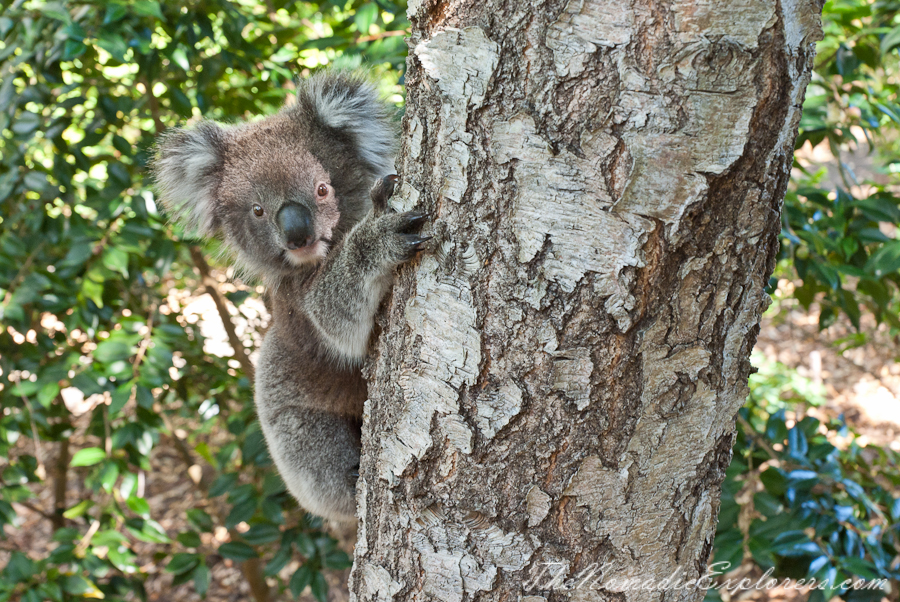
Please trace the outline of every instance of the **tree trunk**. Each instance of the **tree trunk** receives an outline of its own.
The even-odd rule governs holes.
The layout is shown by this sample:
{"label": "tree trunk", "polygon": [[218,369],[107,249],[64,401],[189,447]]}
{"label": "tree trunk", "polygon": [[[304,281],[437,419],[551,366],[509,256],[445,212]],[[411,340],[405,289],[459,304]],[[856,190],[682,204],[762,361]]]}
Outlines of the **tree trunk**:
{"label": "tree trunk", "polygon": [[[666,588],[663,579],[695,580],[706,572],[715,530],[721,482],[730,460],[736,413],[747,396],[748,359],[768,297],[763,291],[777,252],[780,210],[792,163],[793,144],[821,25],[817,0],[547,0],[410,0],[410,50],[398,208],[426,207],[434,215],[432,250],[398,278],[370,374],[359,497],[362,521],[351,584],[356,600],[701,600],[703,590]],[[663,586],[657,592],[635,591],[632,579]],[[580,588],[564,590],[564,579],[575,579]]]}

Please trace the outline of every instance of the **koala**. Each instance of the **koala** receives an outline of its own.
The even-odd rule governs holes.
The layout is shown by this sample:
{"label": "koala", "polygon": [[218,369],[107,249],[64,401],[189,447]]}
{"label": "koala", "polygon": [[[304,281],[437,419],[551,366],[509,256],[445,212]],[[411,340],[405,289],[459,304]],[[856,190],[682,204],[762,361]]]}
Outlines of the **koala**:
{"label": "koala", "polygon": [[162,204],[179,220],[207,236],[220,236],[241,270],[264,281],[272,316],[258,359],[255,380],[255,404],[269,451],[290,492],[306,510],[326,518],[346,521],[355,519],[355,490],[359,466],[361,418],[368,391],[360,369],[366,356],[376,310],[391,284],[394,267],[415,257],[429,238],[418,234],[427,216],[419,211],[396,213],[388,209],[388,201],[399,178],[392,173],[395,137],[388,109],[360,75],[327,71],[300,82],[295,103],[260,121],[225,126],[207,120],[192,127],[170,131],[160,138],[151,168]]}

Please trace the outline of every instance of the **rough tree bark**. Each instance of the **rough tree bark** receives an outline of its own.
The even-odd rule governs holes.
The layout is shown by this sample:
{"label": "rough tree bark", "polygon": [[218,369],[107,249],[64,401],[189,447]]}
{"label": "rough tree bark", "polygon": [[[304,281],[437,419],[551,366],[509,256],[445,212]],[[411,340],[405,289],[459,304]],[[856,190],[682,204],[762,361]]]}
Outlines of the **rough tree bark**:
{"label": "rough tree bark", "polygon": [[[763,291],[775,258],[781,204],[789,176],[797,124],[821,25],[817,0],[478,0],[410,0],[411,37],[398,208],[424,207],[434,213],[433,251],[403,271],[393,293],[370,378],[359,496],[361,523],[351,588],[357,600],[701,600],[700,590],[628,591],[621,579],[696,579],[705,572],[714,535],[721,481],[731,456],[735,415],[747,396],[748,359],[768,297]],[[581,575],[582,587],[564,592],[559,581]]]}

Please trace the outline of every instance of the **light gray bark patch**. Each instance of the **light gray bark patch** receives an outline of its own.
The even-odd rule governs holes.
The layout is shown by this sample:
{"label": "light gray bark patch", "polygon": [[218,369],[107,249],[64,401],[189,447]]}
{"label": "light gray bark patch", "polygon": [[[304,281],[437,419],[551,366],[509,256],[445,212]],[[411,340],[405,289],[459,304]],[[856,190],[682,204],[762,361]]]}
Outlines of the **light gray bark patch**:
{"label": "light gray bark patch", "polygon": [[583,158],[566,151],[555,155],[537,131],[532,116],[519,114],[508,121],[495,124],[491,137],[494,156],[500,164],[517,160],[513,173],[517,186],[512,226],[518,245],[518,259],[522,264],[532,261],[543,248],[545,241],[549,236],[550,248],[542,262],[542,270],[546,278],[559,284],[565,292],[571,292],[587,272],[612,275],[602,281],[598,294],[610,298],[606,306],[622,330],[627,330],[632,321],[626,310],[633,304],[629,288],[617,277],[625,267],[643,267],[641,249],[648,233],[655,228],[652,222],[636,215],[619,215],[608,211],[612,200],[602,185],[603,179],[600,163],[614,148],[615,140],[602,133],[584,137]]}
{"label": "light gray bark patch", "polygon": [[553,363],[553,376],[552,389],[563,393],[565,397],[573,402],[578,410],[583,410],[590,402],[591,383],[590,378],[594,368],[590,355],[590,348],[576,348],[558,351],[552,354],[554,358]]}
{"label": "light gray bark patch", "polygon": [[483,436],[490,439],[501,429],[508,424],[511,418],[521,411],[523,399],[522,390],[514,383],[508,381],[497,389],[483,394],[479,394],[476,398],[476,413],[474,420]]}
{"label": "light gray bark patch", "polygon": [[379,476],[389,482],[402,473],[413,458],[420,459],[432,445],[431,422],[435,413],[441,415],[444,434],[452,445],[464,453],[471,453],[471,432],[459,416],[459,390],[462,385],[474,383],[480,361],[480,333],[475,329],[476,315],[471,288],[467,280],[448,275],[439,276],[438,260],[433,255],[423,258],[423,273],[417,284],[416,293],[406,305],[406,319],[410,328],[420,336],[419,355],[414,367],[404,369],[397,380],[406,400],[396,425],[383,443],[379,460]]}
{"label": "light gray bark patch", "polygon": [[528,517],[528,526],[533,527],[540,524],[549,512],[552,498],[538,487],[533,485],[526,496],[526,510]]}
{"label": "light gray bark patch", "polygon": [[552,50],[556,71],[561,76],[576,76],[583,72],[585,63],[598,48],[626,44],[630,41],[633,24],[633,13],[628,2],[616,4],[601,0],[570,0],[560,17],[549,27],[546,38],[546,44]]}
{"label": "light gray bark patch", "polygon": [[[616,205],[617,212],[632,212],[657,218],[665,222],[669,236],[674,234],[685,210],[704,196],[708,190],[707,175],[721,175],[742,156],[748,138],[749,126],[757,100],[755,89],[748,86],[733,95],[702,92],[693,92],[683,99],[682,106],[686,120],[686,124],[675,132],[658,132],[653,128],[643,127],[629,131],[624,136],[633,160],[633,169],[621,200]],[[658,121],[670,110],[658,103],[667,102],[661,97],[643,94],[627,95],[631,123],[644,124],[651,119]]]}
{"label": "light gray bark patch", "polygon": [[441,521],[425,520],[413,522],[411,537],[413,545],[418,553],[424,579],[421,592],[442,601],[461,602],[465,595],[470,598],[479,592],[491,590],[499,568],[508,571],[520,571],[525,567],[533,553],[533,543],[521,533],[505,532],[478,513],[472,513],[464,519],[458,520],[446,515]]}
{"label": "light gray bark patch", "polygon": [[436,80],[444,101],[441,105],[440,126],[436,134],[435,171],[441,175],[442,183],[440,194],[459,203],[467,187],[466,168],[469,164],[472,135],[465,130],[466,118],[470,110],[481,105],[484,99],[488,83],[497,65],[499,47],[485,35],[480,27],[469,27],[464,29],[446,28],[415,47],[414,51],[428,76]]}
{"label": "light gray bark patch", "polygon": [[369,592],[379,600],[389,600],[402,589],[401,585],[392,579],[390,573],[382,567],[368,562],[364,562],[359,570],[369,589]]}
{"label": "light gray bark patch", "polygon": [[776,3],[769,0],[677,0],[672,7],[675,27],[682,42],[689,42],[701,36],[710,37],[725,36],[751,49],[757,48],[761,32],[772,24]]}

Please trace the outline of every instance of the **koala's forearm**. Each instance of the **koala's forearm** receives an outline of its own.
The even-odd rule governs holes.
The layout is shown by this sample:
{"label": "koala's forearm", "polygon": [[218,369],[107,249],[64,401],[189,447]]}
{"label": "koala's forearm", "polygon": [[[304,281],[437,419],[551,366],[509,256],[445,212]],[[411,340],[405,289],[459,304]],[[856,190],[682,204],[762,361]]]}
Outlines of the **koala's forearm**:
{"label": "koala's forearm", "polygon": [[410,259],[429,238],[409,233],[421,227],[427,216],[419,212],[398,213],[387,212],[387,199],[392,193],[398,177],[390,176],[378,181],[371,192],[374,210],[352,229],[339,248],[334,250],[313,280],[304,301],[305,311],[325,342],[336,355],[352,363],[361,362],[365,356],[377,308],[391,284],[391,275],[395,266]]}
{"label": "koala's forearm", "polygon": [[352,363],[361,362],[365,356],[374,321],[374,314],[390,283],[390,269],[377,262],[367,261],[358,262],[359,242],[350,234],[342,247],[323,268],[313,283],[304,300],[305,312],[325,343],[336,356]]}

